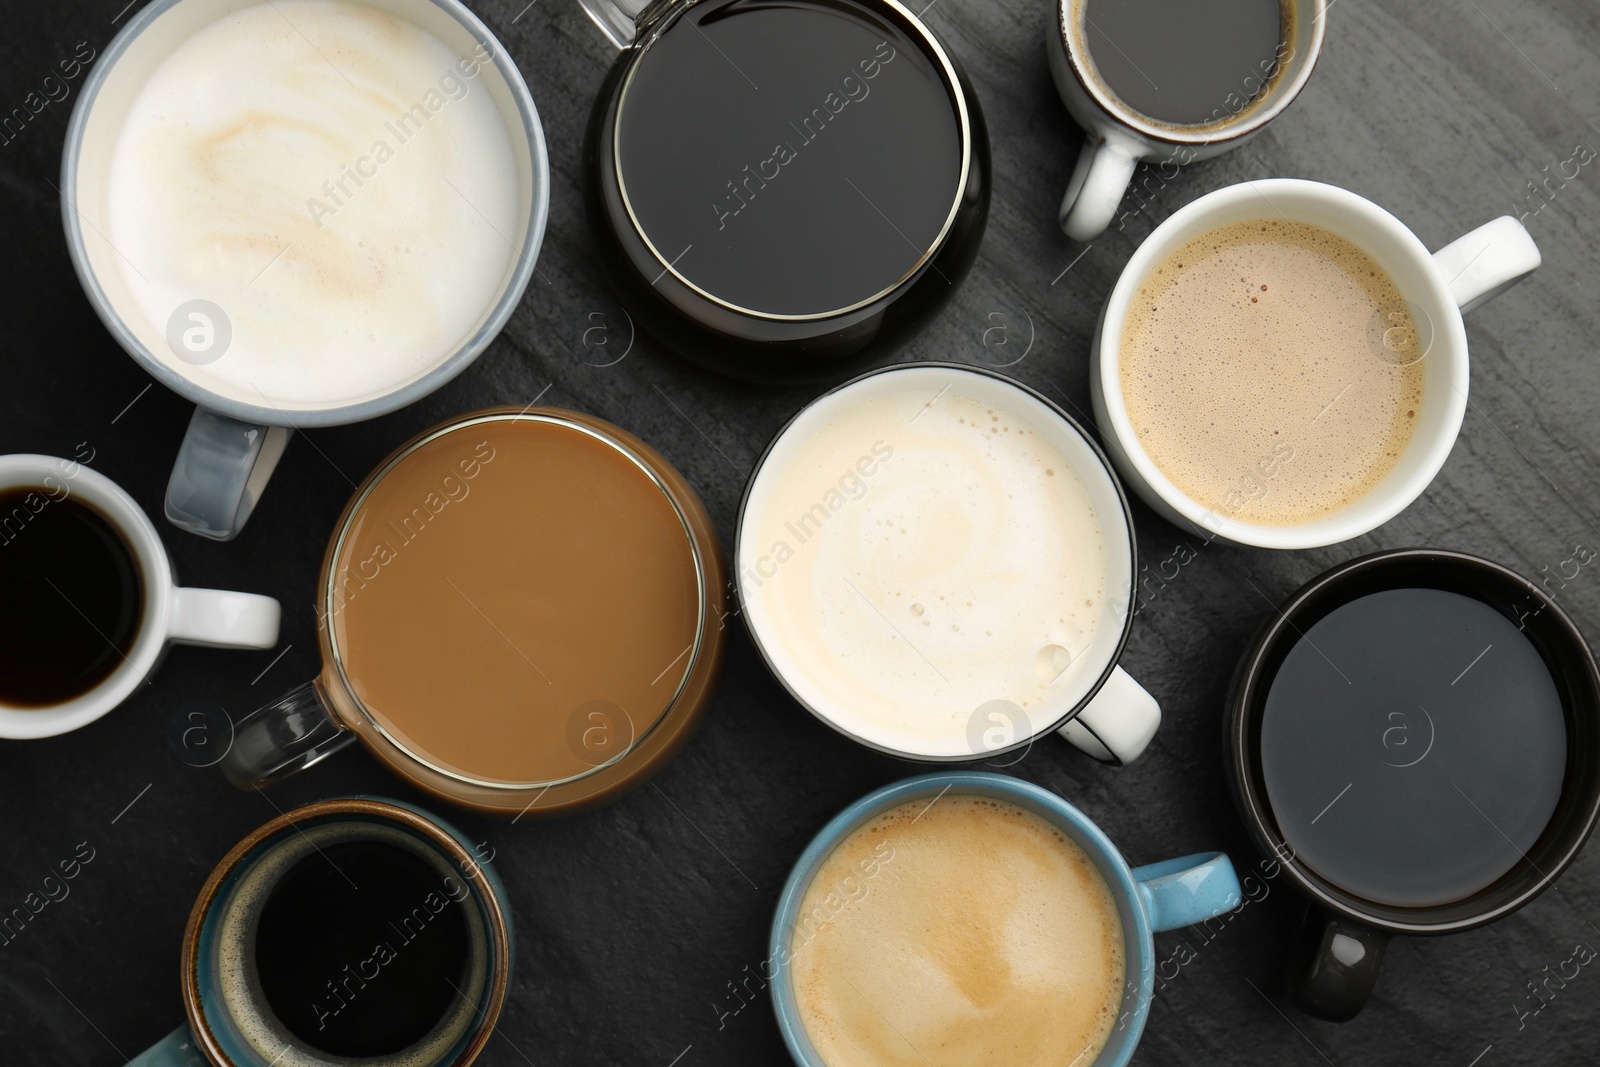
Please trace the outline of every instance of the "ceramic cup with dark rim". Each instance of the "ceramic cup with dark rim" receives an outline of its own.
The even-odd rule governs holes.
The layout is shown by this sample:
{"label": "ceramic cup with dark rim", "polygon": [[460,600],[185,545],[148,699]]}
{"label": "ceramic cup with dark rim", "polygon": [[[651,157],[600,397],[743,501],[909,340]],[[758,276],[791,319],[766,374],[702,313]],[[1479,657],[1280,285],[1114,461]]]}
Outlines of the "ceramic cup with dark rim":
{"label": "ceramic cup with dark rim", "polygon": [[[1381,552],[1349,561],[1315,578],[1289,598],[1264,626],[1238,667],[1230,698],[1224,738],[1230,788],[1248,829],[1263,854],[1284,858],[1289,878],[1310,901],[1288,961],[1290,990],[1296,1005],[1316,1017],[1343,1022],[1358,1013],[1374,989],[1387,940],[1393,935],[1438,935],[1468,930],[1507,916],[1547,889],[1577,855],[1600,817],[1600,675],[1583,635],[1545,590],[1505,567],[1471,555],[1443,550],[1407,549]],[[1501,632],[1479,656],[1506,656],[1520,647],[1536,685],[1509,688],[1472,658],[1476,639],[1431,682],[1420,665],[1403,667],[1387,687],[1369,690],[1359,669],[1323,639],[1310,646],[1312,628],[1338,610],[1369,596],[1404,590],[1438,590],[1479,601],[1504,619],[1484,618]],[[1308,820],[1274,809],[1262,728],[1275,681],[1295,648],[1311,647],[1305,662],[1328,665],[1328,690],[1340,693],[1351,684],[1369,713],[1341,738],[1323,737],[1313,763],[1333,776],[1320,783],[1304,812],[1321,811]],[[1472,854],[1490,847],[1507,850],[1505,873],[1459,899],[1414,906],[1376,902],[1318,871],[1316,852],[1332,856],[1315,823],[1325,819],[1370,856],[1383,844],[1400,876],[1433,878],[1449,857],[1428,861],[1425,870],[1408,875],[1402,848],[1387,844],[1402,831],[1434,843],[1448,834]],[[1558,789],[1549,781],[1553,810],[1543,828],[1511,825],[1498,809],[1518,810],[1520,798],[1496,787],[1491,768],[1528,760],[1514,744],[1542,725],[1555,732],[1546,748],[1560,758],[1564,720],[1564,765]],[[1449,827],[1420,813],[1439,799],[1461,807]],[[1470,748],[1451,730],[1466,727],[1492,732]],[[1549,700],[1551,723],[1535,722],[1531,711],[1536,697]],[[1311,704],[1297,704],[1297,721],[1313,722]],[[1430,708],[1421,703],[1419,685],[1431,686]],[[1531,839],[1520,846],[1506,831]]]}
{"label": "ceramic cup with dark rim", "polygon": [[[419,808],[400,801],[357,797],[320,801],[283,814],[250,833],[229,852],[208,877],[191,912],[181,946],[181,987],[188,1022],[130,1062],[129,1067],[332,1067],[357,1061],[321,1051],[295,1035],[268,1005],[257,970],[255,931],[283,876],[303,860],[320,863],[319,850],[353,843],[403,849],[436,874],[435,898],[409,927],[395,932],[389,955],[376,961],[359,956],[329,976],[329,990],[339,981],[352,1001],[364,989],[360,972],[389,965],[445,907],[460,907],[467,954],[460,973],[438,976],[456,987],[437,1022],[421,1039],[398,1053],[360,1058],[373,1067],[463,1067],[476,1059],[493,1030],[509,988],[514,938],[504,887],[488,863],[492,856],[456,829]],[[328,1007],[340,1003],[328,992]]]}
{"label": "ceramic cup with dark rim", "polygon": [[709,701],[722,658],[724,582],[720,546],[705,507],[684,477],[647,443],[615,425],[579,412],[530,405],[472,412],[422,432],[378,465],[355,492],[329,538],[315,598],[322,666],[318,677],[228,727],[220,769],[239,788],[259,788],[311,766],[357,739],[395,774],[443,799],[503,816],[553,815],[608,801],[645,781],[687,742]]}
{"label": "ceramic cup with dark rim", "polygon": [[[209,539],[230,540],[243,529],[295,429],[349,424],[392,412],[429,394],[466,369],[493,341],[514,311],[533,273],[548,214],[548,163],[542,126],[523,77],[497,37],[459,0],[383,0],[370,6],[428,32],[449,53],[405,101],[392,100],[368,83],[363,100],[377,100],[381,118],[373,124],[377,145],[332,175],[348,196],[375,173],[392,156],[406,160],[406,118],[419,109],[424,122],[448,102],[431,80],[452,86],[450,100],[487,92],[503,125],[509,160],[514,223],[495,239],[511,246],[503,276],[472,297],[484,308],[475,321],[412,376],[327,397],[296,400],[241,388],[207,369],[228,357],[229,340],[240,336],[234,313],[194,292],[163,322],[153,321],[141,306],[139,288],[152,284],[135,263],[141,250],[113,247],[113,154],[142,90],[162,61],[196,37],[250,6],[249,0],[153,0],[130,18],[93,66],[73,112],[63,151],[60,204],[69,253],[89,303],[117,343],[155,379],[197,405],[171,473],[164,512],[176,526]],[[254,206],[318,204],[329,214],[344,210],[337,186],[327,193],[313,181],[296,195],[259,193]],[[315,214],[284,223],[286,232],[313,235],[337,224]],[[306,134],[307,123],[279,123],[280,139]],[[219,236],[208,251],[220,256],[229,241]],[[268,248],[261,253],[263,274],[274,254]],[[330,292],[353,281],[321,282]],[[218,142],[238,135],[236,129],[217,134]],[[239,163],[214,163],[220,173]]]}
{"label": "ceramic cup with dark rim", "polygon": [[[984,771],[957,771],[923,775],[881,787],[846,808],[819,831],[794,865],[780,897],[769,936],[770,955],[762,969],[768,977],[779,1027],[792,1058],[799,1067],[827,1067],[813,1045],[797,1003],[790,961],[805,945],[795,945],[798,927],[813,920],[799,911],[818,872],[835,848],[859,827],[891,808],[923,800],[931,804],[948,795],[977,796],[1018,806],[1058,828],[1089,857],[1109,887],[1123,927],[1125,980],[1115,1028],[1092,1062],[1077,1067],[1123,1067],[1131,1060],[1143,1032],[1153,997],[1156,963],[1153,934],[1202,922],[1239,906],[1244,897],[1232,862],[1221,852],[1203,853],[1132,867],[1102,830],[1083,813],[1056,794],[1020,779]],[[844,908],[857,897],[840,892]]]}
{"label": "ceramic cup with dark rim", "polygon": [[869,359],[885,356],[915,333],[947,302],[975,258],[988,212],[990,162],[986,129],[974,90],[945,44],[899,0],[818,0],[770,6],[734,0],[584,0],[583,7],[621,52],[596,99],[584,149],[587,212],[608,281],[636,323],[687,359],[740,379],[792,383],[840,377]]}
{"label": "ceramic cup with dark rim", "polygon": [[[841,734],[899,758],[927,762],[963,762],[1015,752],[1018,760],[1035,740],[1056,732],[1084,752],[1104,762],[1127,763],[1140,757],[1161,724],[1158,702],[1117,664],[1134,618],[1137,572],[1132,520],[1127,501],[1104,453],[1086,431],[1049,398],[997,372],[955,364],[918,362],[868,372],[823,394],[796,414],[767,447],[754,470],[741,503],[735,542],[735,566],[745,622],[768,667],[800,704]],[[1081,487],[1083,516],[1105,546],[1103,592],[1090,609],[1095,617],[1079,647],[1070,648],[1071,665],[1031,711],[1000,695],[998,678],[971,707],[955,711],[966,723],[919,741],[876,727],[862,716],[862,700],[849,704],[824,691],[818,669],[801,664],[770,607],[767,586],[784,568],[801,566],[785,554],[791,540],[803,548],[816,507],[796,516],[775,512],[792,457],[843,412],[860,411],[863,404],[906,404],[912,422],[943,398],[992,406],[1018,422],[1017,429],[1038,434],[1070,467]],[[861,436],[859,451],[863,458],[880,430],[879,447],[898,448],[895,424],[886,422]],[[772,518],[797,518],[799,533],[791,525],[776,551],[765,530]],[[860,464],[842,473],[863,485],[857,499],[874,500],[872,474],[857,478]],[[954,551],[981,556],[985,551],[970,528]],[[820,514],[861,506],[834,492]],[[1028,647],[1025,664],[1008,662],[1005,666],[1036,670],[1036,649]],[[943,536],[931,527],[917,531],[919,546]],[[1049,615],[1082,610],[1078,604],[1051,603]],[[985,574],[983,581],[1001,580],[1003,594],[1023,571],[1013,569],[1010,580]],[[996,477],[987,466],[973,468],[975,478]],[[1069,535],[1054,527],[1042,535],[1058,539]]]}
{"label": "ceramic cup with dark rim", "polygon": [[[1191,125],[1166,122],[1141,112],[1117,96],[1095,65],[1087,41],[1086,0],[1054,0],[1052,23],[1046,35],[1047,56],[1057,91],[1086,136],[1057,217],[1064,232],[1075,241],[1092,241],[1112,222],[1140,162],[1160,160],[1160,180],[1169,180],[1187,164],[1219,155],[1247,140],[1288,107],[1310,78],[1325,36],[1327,0],[1283,0],[1291,31],[1274,56],[1258,65],[1244,65],[1238,72],[1236,89],[1210,117]],[[1161,71],[1142,75],[1160,81]]]}

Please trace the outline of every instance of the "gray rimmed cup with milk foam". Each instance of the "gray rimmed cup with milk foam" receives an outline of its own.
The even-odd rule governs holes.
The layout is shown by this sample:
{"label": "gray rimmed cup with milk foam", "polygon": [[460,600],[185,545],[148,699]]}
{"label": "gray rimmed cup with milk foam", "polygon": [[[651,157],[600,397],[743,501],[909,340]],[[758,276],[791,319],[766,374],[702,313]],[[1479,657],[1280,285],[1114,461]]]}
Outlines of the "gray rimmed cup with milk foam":
{"label": "gray rimmed cup with milk foam", "polygon": [[[548,213],[548,161],[542,127],[527,86],[507,52],[486,25],[458,0],[378,0],[375,6],[403,17],[432,34],[459,56],[481,56],[474,75],[489,92],[505,124],[517,170],[519,227],[507,237],[514,249],[496,295],[468,336],[421,374],[393,388],[354,402],[318,406],[261,396],[259,403],[220,393],[186,370],[216,361],[232,330],[226,312],[200,295],[174,308],[166,323],[151,323],[138,310],[118,261],[127,258],[111,245],[107,223],[109,175],[114,148],[141,88],[162,61],[185,42],[220,19],[252,6],[252,0],[154,0],[130,19],[105,50],[85,82],[65,137],[60,188],[63,222],[72,263],[92,307],[116,341],[159,382],[197,404],[170,478],[165,507],[167,517],[179,527],[213,540],[230,540],[242,530],[295,429],[348,424],[392,412],[434,391],[466,368],[496,337],[519,302],[533,272]],[[184,358],[164,359],[155,351],[165,346]]]}

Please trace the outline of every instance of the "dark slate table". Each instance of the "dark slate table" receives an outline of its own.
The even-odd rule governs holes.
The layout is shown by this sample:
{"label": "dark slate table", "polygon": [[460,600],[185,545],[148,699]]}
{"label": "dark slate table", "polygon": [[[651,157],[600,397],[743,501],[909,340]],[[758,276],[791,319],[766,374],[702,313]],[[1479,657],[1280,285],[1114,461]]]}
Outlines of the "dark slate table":
{"label": "dark slate table", "polygon": [[[1161,699],[1167,720],[1151,751],[1131,769],[1101,768],[1060,744],[1039,745],[1013,772],[1058,790],[1102,824],[1134,863],[1212,847],[1255,861],[1225,793],[1219,758],[1221,704],[1236,657],[1275,601],[1329,565],[1381,547],[1435,545],[1485,554],[1538,578],[1600,539],[1600,367],[1590,339],[1600,334],[1600,165],[1531,200],[1529,186],[1600,146],[1600,8],[1590,0],[1445,0],[1430,4],[1335,2],[1322,66],[1287,116],[1237,153],[1180,172],[1125,226],[1083,247],[1060,235],[1053,216],[1080,141],[1050,85],[1042,43],[1050,12],[1041,0],[941,0],[927,16],[973,77],[991,129],[996,193],[982,255],[954,302],[904,357],[1004,363],[1032,344],[1011,373],[1036,387],[1056,386],[1087,412],[1087,351],[1099,307],[1133,249],[1164,217],[1205,192],[1248,178],[1296,175],[1346,186],[1393,210],[1434,249],[1496,215],[1522,211],[1546,261],[1531,280],[1469,317],[1473,401],[1451,459],[1426,496],[1375,534],[1327,550],[1287,553],[1213,547],[1180,571],[1137,619],[1124,663]],[[151,686],[94,726],[48,741],[0,743],[0,911],[17,906],[82,841],[96,852],[77,879],[0,951],[0,1062],[120,1065],[179,1021],[178,946],[187,911],[208,870],[239,837],[283,808],[350,791],[409,795],[367,755],[354,750],[263,795],[233,792],[214,770],[188,767],[168,742],[173,713],[185,700],[215,701],[237,716],[311,676],[318,664],[310,597],[325,538],[354,481],[413,431],[468,409],[534,398],[595,413],[640,433],[679,466],[702,494],[726,543],[745,475],[766,441],[811,391],[753,389],[696,372],[641,335],[621,362],[582,343],[596,311],[616,317],[581,220],[579,142],[611,53],[571,0],[483,0],[477,8],[519,62],[541,110],[552,156],[552,211],[538,275],[506,331],[469,372],[417,406],[369,423],[297,438],[244,536],[220,545],[165,529],[185,581],[272,593],[287,609],[280,648],[251,654],[177,648]],[[758,969],[775,900],[792,861],[821,824],[855,797],[916,769],[849,744],[799,709],[770,677],[741,630],[704,728],[656,782],[610,807],[557,822],[508,823],[447,812],[495,850],[521,935],[513,989],[482,1064],[766,1065],[787,1062],[766,999],[741,1007],[732,990]],[[1393,942],[1374,1002],[1349,1025],[1314,1022],[1283,1002],[1276,973],[1297,906],[1280,883],[1209,939],[1191,930],[1157,937],[1158,956],[1189,960],[1157,994],[1138,1064],[1588,1064],[1600,1059],[1600,975],[1585,967],[1534,1014],[1530,990],[1583,945],[1600,946],[1600,848],[1590,847],[1554,890],[1499,925],[1452,938]],[[0,352],[0,452],[94,450],[94,464],[156,513],[190,407],[151,380],[108,338],[79,290],[64,249],[55,186],[70,100],[52,102],[0,147],[6,336]],[[104,49],[128,0],[8,3],[0,53],[0,105],[9,113],[79,44]],[[1600,569],[1585,566],[1557,595],[1583,628],[1600,636]],[[1181,534],[1136,504],[1140,555],[1154,564],[1172,554]]]}

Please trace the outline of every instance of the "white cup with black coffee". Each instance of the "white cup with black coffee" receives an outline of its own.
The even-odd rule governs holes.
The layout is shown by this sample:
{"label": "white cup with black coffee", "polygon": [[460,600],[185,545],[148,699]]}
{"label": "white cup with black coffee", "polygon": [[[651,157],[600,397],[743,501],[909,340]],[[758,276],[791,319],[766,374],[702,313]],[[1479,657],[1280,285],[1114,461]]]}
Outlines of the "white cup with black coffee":
{"label": "white cup with black coffee", "polygon": [[91,723],[125,701],[147,681],[173,642],[223,648],[269,649],[277,643],[281,611],[277,600],[264,595],[178,586],[169,555],[148,516],[125,490],[76,459],[17,453],[0,457],[0,602],[6,609],[0,616],[0,738],[32,739],[59,735]]}

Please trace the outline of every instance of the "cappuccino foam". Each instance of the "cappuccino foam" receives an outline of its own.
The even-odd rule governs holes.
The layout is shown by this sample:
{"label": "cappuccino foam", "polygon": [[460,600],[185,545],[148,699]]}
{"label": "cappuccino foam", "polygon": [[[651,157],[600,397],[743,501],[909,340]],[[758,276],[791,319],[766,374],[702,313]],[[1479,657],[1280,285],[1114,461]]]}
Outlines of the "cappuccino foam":
{"label": "cappuccino foam", "polygon": [[[1365,251],[1330,230],[1306,223],[1264,218],[1219,227],[1170,254],[1146,279],[1130,305],[1121,346],[1121,389],[1135,433],[1152,460],[1180,491],[1222,517],[1263,524],[1294,525],[1330,515],[1365,495],[1395,466],[1414,429],[1423,397],[1423,366],[1417,346],[1417,326],[1395,282]],[[1404,341],[1385,349],[1380,337]]]}
{"label": "cappuccino foam", "polygon": [[[1048,821],[1012,803],[953,793],[929,802],[926,797],[888,810],[855,830],[822,862],[802,901],[790,958],[794,995],[803,1027],[827,1067],[1066,1067],[1091,1063],[1110,1037],[1121,1005],[1126,971],[1122,922],[1109,886],[1088,853]],[[826,921],[805,923],[814,914]]]}
{"label": "cappuccino foam", "polygon": [[1067,713],[1103,664],[1085,655],[1108,617],[1106,548],[1095,506],[1065,453],[1019,411],[961,394],[962,386],[924,388],[928,379],[907,375],[914,382],[891,393],[842,404],[822,426],[791,435],[795,444],[769,460],[753,499],[741,552],[741,587],[747,610],[780,674],[804,701],[855,735],[896,750],[938,755],[969,753],[1002,746],[969,734],[978,709],[1003,700],[1013,709],[994,722],[1016,728],[1000,742],[1020,741]]}
{"label": "cappuccino foam", "polygon": [[190,380],[242,402],[312,409],[354,403],[390,392],[426,373],[451,355],[486,317],[507,281],[521,227],[518,173],[506,124],[483,79],[496,76],[486,48],[462,57],[428,31],[393,13],[341,0],[275,0],[224,16],[175,48],[140,89],[114,150],[109,172],[108,235],[136,308],[117,309],[130,320],[140,317],[163,339],[176,309],[195,299],[210,301],[226,315],[233,337],[220,359],[200,365],[178,357],[164,341],[151,346],[159,358]]}

